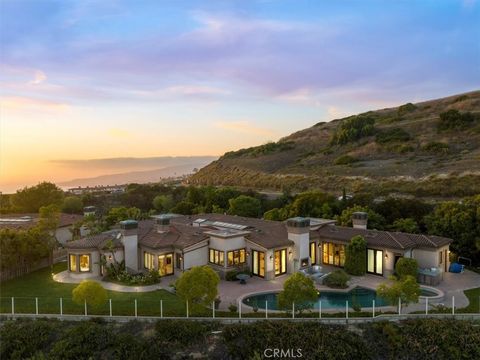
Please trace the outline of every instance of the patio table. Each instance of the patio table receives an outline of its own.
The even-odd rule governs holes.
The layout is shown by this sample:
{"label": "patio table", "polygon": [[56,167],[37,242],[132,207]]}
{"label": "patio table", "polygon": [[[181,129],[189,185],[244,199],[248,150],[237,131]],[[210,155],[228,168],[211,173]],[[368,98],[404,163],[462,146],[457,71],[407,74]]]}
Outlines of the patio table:
{"label": "patio table", "polygon": [[246,280],[250,278],[251,277],[247,274],[239,274],[235,277],[239,280],[240,280],[240,284],[244,285],[246,284]]}

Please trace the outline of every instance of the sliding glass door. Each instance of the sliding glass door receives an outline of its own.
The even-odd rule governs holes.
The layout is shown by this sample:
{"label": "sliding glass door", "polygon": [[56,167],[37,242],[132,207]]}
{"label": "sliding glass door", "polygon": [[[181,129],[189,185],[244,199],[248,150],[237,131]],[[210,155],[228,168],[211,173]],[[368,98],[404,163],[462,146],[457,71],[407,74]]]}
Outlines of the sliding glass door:
{"label": "sliding glass door", "polygon": [[265,275],[265,253],[254,250],[252,250],[252,273],[257,276],[262,277],[266,276]]}
{"label": "sliding glass door", "polygon": [[373,274],[379,275],[383,275],[383,251],[374,249],[367,249],[367,272]]}

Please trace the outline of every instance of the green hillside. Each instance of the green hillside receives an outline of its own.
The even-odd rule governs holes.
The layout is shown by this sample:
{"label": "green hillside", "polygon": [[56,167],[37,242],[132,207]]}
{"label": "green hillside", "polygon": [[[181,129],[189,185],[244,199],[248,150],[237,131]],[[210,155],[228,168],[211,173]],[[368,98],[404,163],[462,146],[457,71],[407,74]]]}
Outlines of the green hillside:
{"label": "green hillside", "polygon": [[319,123],[281,139],[277,142],[226,153],[218,160],[203,168],[189,179],[192,184],[230,185],[269,190],[284,190],[299,191],[314,188],[337,192],[345,187],[350,191],[370,191],[380,194],[395,192],[424,196],[444,197],[469,195],[480,192],[480,90],[415,104],[408,103],[398,107],[372,111],[341,119]]}

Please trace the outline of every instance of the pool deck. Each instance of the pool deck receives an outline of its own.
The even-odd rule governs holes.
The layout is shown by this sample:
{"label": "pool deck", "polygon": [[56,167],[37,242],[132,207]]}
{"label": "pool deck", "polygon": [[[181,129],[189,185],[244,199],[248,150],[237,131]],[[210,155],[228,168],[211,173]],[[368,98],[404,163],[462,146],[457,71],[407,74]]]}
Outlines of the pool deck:
{"label": "pool deck", "polygon": [[[238,304],[240,300],[249,295],[265,292],[282,291],[284,282],[290,276],[287,274],[270,281],[266,281],[257,277],[253,277],[248,280],[246,285],[240,285],[239,282],[233,282],[221,281],[219,288],[219,295],[221,300],[220,309],[225,310],[231,304]],[[443,299],[435,302],[437,304],[442,304],[448,307],[452,306],[452,296],[455,296],[455,307],[460,308],[468,306],[468,299],[462,291],[473,288],[480,287],[480,274],[475,273],[468,270],[461,274],[449,273],[444,273],[444,279],[438,286],[434,287],[444,293]],[[316,286],[319,291],[343,291],[347,292],[358,286],[373,289],[375,290],[381,283],[389,281],[386,278],[374,275],[352,276],[348,289],[332,289],[322,285]],[[425,309],[425,303],[417,303],[403,308],[402,311],[407,313],[415,311],[421,311]],[[338,269],[324,267],[324,271],[328,272]],[[250,311],[249,307],[242,305],[242,311]],[[396,311],[395,307],[388,307],[392,310]]]}

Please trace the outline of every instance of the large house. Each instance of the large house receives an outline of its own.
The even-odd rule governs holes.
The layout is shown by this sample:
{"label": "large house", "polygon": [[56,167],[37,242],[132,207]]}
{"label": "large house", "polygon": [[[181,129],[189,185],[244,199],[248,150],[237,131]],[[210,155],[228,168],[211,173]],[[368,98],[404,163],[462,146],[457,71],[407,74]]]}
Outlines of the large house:
{"label": "large house", "polygon": [[163,277],[200,265],[211,265],[223,278],[228,271],[236,269],[249,269],[253,275],[269,280],[282,275],[291,273],[315,264],[343,267],[345,260],[345,247],[353,236],[361,234],[367,241],[367,269],[369,273],[384,276],[392,274],[396,261],[402,257],[416,258],[421,268],[436,268],[440,271],[447,271],[450,239],[442,237],[373,230],[367,229],[367,213],[355,213],[353,217],[353,227],[336,226],[334,220],[296,217],[283,222],[216,214],[186,216],[170,214],[139,222],[131,220],[121,221],[119,230],[113,230],[67,243],[68,269],[73,277],[86,278],[104,275],[102,256],[107,263],[124,261],[128,271],[135,273],[154,269]]}

